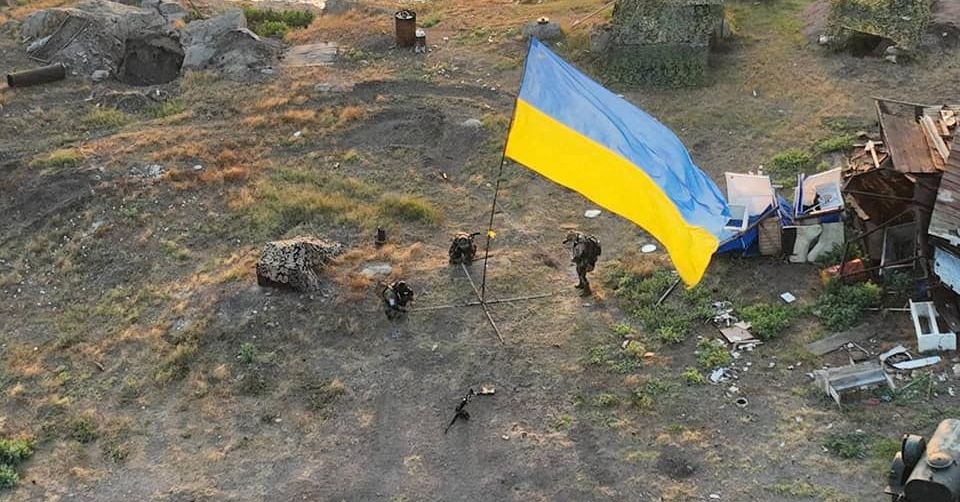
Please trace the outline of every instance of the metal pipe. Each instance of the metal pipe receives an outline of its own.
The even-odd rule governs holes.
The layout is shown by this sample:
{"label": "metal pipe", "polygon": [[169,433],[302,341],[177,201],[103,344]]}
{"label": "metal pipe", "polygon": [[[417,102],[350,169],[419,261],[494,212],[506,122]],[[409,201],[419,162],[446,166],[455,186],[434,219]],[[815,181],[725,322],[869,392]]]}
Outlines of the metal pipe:
{"label": "metal pipe", "polygon": [[7,74],[7,83],[9,87],[23,87],[47,83],[65,79],[66,74],[64,65],[56,64],[19,72]]}

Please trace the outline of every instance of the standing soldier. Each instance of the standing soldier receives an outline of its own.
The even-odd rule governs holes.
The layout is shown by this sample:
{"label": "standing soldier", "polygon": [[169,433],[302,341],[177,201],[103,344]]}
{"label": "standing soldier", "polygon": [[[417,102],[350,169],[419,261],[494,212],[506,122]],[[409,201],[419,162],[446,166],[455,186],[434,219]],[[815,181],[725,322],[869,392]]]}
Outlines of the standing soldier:
{"label": "standing soldier", "polygon": [[381,293],[381,297],[384,303],[385,312],[388,319],[393,320],[397,318],[406,312],[405,306],[413,300],[414,294],[413,290],[408,287],[404,281],[398,280],[385,286]]}
{"label": "standing soldier", "polygon": [[462,263],[466,265],[472,264],[477,251],[477,246],[473,238],[481,234],[477,232],[470,234],[464,232],[457,232],[453,238],[451,244],[449,251],[449,264],[458,264]]}
{"label": "standing soldier", "polygon": [[601,245],[599,239],[594,236],[584,234],[580,232],[570,232],[562,243],[567,244],[572,244],[572,263],[575,263],[579,281],[575,287],[582,290],[582,296],[587,296],[591,294],[591,289],[586,274],[594,270],[598,258],[601,254]]}

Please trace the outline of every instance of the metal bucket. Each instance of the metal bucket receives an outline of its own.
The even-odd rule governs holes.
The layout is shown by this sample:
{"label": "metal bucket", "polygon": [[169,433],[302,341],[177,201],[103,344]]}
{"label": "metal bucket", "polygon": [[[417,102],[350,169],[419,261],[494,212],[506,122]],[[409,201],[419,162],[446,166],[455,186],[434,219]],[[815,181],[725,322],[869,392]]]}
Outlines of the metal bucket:
{"label": "metal bucket", "polygon": [[414,47],[416,38],[416,14],[413,10],[399,10],[395,15],[396,35],[396,47]]}

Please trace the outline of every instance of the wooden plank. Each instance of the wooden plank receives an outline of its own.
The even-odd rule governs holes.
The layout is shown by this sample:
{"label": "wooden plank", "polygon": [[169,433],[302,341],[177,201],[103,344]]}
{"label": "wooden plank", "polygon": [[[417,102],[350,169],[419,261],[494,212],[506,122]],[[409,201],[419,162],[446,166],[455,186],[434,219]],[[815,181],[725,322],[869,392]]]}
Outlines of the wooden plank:
{"label": "wooden plank", "polygon": [[922,128],[917,122],[914,108],[908,105],[893,104],[889,101],[877,101],[878,116],[885,145],[893,160],[894,168],[898,171],[908,173],[935,173],[939,172],[932,156]]}
{"label": "wooden plank", "polygon": [[926,138],[931,147],[935,149],[944,161],[948,159],[950,152],[939,132],[937,127],[932,118],[926,115],[920,118],[920,123],[926,135]]}
{"label": "wooden plank", "polygon": [[867,339],[875,335],[875,330],[868,326],[863,325],[848,331],[834,334],[823,339],[812,342],[806,345],[808,351],[817,356],[822,356],[839,349],[851,342],[859,342]]}

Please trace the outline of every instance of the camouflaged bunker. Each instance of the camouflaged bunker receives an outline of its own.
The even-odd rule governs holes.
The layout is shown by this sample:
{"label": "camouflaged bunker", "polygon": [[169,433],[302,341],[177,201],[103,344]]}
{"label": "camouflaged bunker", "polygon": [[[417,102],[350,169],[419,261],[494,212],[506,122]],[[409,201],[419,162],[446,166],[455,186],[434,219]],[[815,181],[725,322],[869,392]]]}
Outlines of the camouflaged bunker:
{"label": "camouflaged bunker", "polygon": [[593,50],[601,56],[601,61],[609,77],[623,83],[662,86],[695,86],[705,83],[711,46],[718,40],[727,35],[728,29],[725,21],[723,0],[618,0],[615,6],[611,22],[597,30],[593,40]]}

